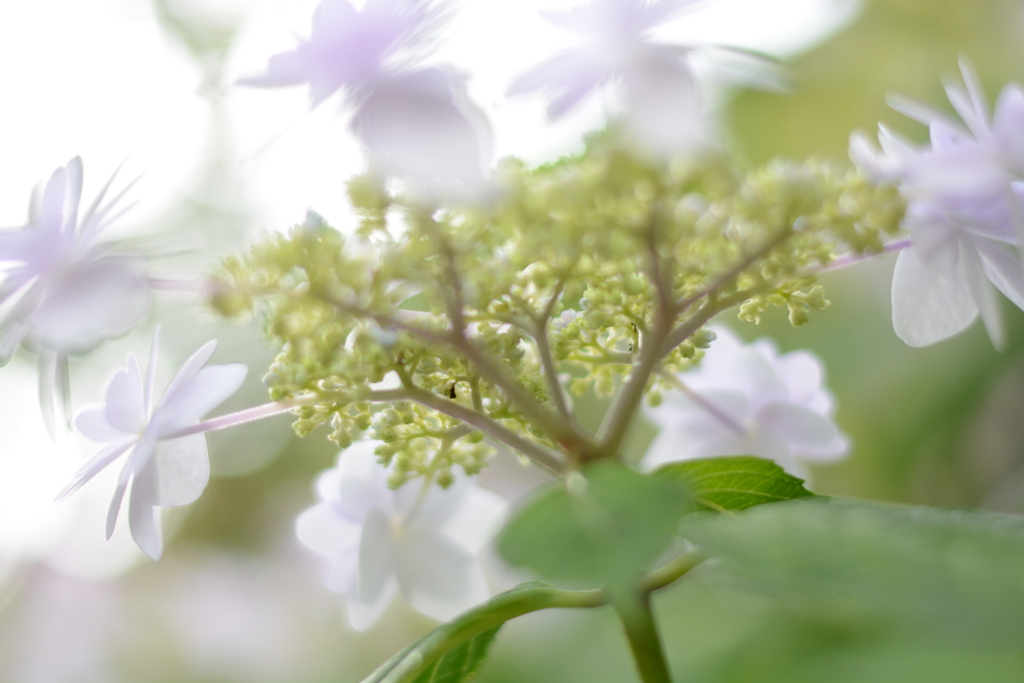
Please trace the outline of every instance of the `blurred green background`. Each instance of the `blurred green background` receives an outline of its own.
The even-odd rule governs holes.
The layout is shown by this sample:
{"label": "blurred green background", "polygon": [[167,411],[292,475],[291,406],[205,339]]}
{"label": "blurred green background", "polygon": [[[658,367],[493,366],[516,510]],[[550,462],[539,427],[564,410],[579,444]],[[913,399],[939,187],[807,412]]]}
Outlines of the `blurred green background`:
{"label": "blurred green background", "polygon": [[[345,628],[339,600],[321,588],[318,561],[299,550],[290,529],[297,512],[313,503],[310,480],[334,460],[333,450],[319,432],[302,442],[289,438],[278,456],[253,474],[221,457],[223,476],[214,480],[199,502],[172,520],[181,526],[165,561],[142,565],[120,579],[98,582],[68,578],[43,567],[21,567],[0,608],[0,679],[21,683],[116,681],[195,683],[356,681],[408,641],[432,627],[430,621],[397,604],[373,630],[359,635]],[[813,470],[813,488],[818,493],[904,503],[977,508],[1024,514],[1024,315],[1004,301],[1012,341],[1004,353],[994,351],[980,326],[935,347],[910,350],[894,336],[889,318],[890,257],[823,276],[832,306],[799,330],[790,327],[780,311],[758,327],[725,320],[746,338],[771,335],[783,349],[810,348],[824,359],[839,407],[837,420],[855,444],[851,457],[840,465]],[[886,108],[885,95],[896,92],[948,109],[941,79],[958,77],[958,57],[972,59],[992,99],[1007,81],[1024,80],[1024,5],[1017,0],[874,0],[838,35],[787,65],[797,86],[790,93],[739,91],[723,110],[725,138],[742,166],[753,167],[776,157],[845,160],[849,133],[858,129],[873,135],[879,120],[917,142],[928,139],[925,129]],[[701,571],[658,596],[656,606],[677,681],[705,682],[900,681],[1024,681],[1024,663],[1007,650],[923,637],[861,617],[792,604],[784,596],[753,592]],[[479,678],[480,682],[593,683],[637,680],[612,613],[597,611],[534,614],[506,626]],[[223,124],[212,97],[208,165],[170,224],[188,224],[220,237],[211,244],[221,254],[246,233],[248,217],[218,132]],[[201,65],[207,85],[219,83],[232,38],[231,25],[208,25],[169,0],[155,1],[165,28]],[[244,349],[254,367],[269,358],[255,323],[241,329],[194,332],[230,337],[232,348]],[[239,454],[265,451],[267,433],[287,434],[286,419],[241,441],[216,433],[210,447]],[[158,312],[164,319],[186,321],[195,315],[186,304],[166,304]],[[632,440],[638,449],[651,435],[641,427]],[[259,399],[257,386],[236,407]]]}

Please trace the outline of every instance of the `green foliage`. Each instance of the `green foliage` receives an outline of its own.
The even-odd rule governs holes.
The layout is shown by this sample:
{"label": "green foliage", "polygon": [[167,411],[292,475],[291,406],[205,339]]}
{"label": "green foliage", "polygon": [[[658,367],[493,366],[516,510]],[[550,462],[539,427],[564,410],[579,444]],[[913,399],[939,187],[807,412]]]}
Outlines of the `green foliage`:
{"label": "green foliage", "polygon": [[789,474],[773,461],[751,456],[734,456],[683,461],[667,464],[656,471],[655,475],[683,483],[689,492],[693,511],[737,511],[764,504],[814,496],[804,486],[803,480]]}
{"label": "green foliage", "polygon": [[690,504],[683,487],[672,481],[638,473],[614,462],[602,462],[570,475],[565,483],[548,489],[523,506],[504,528],[497,541],[498,551],[511,564],[530,569],[545,579],[592,585],[623,586],[637,579],[668,546],[676,531],[679,519]]}
{"label": "green foliage", "polygon": [[[211,289],[211,303],[221,314],[238,317],[263,300],[267,333],[281,350],[264,378],[272,399],[302,402],[294,428],[301,436],[329,424],[331,439],[344,448],[367,431],[386,443],[378,452],[384,463],[401,463],[395,484],[420,475],[449,479],[452,466],[478,472],[492,448],[466,435],[476,429],[554,469],[565,470],[570,462],[616,456],[623,428],[610,429],[610,442],[598,443],[575,424],[566,391],[610,396],[632,370],[649,379],[654,371],[678,372],[697,362],[713,336],[700,328],[717,312],[739,305],[742,318],[757,319],[767,305],[786,306],[795,325],[828,303],[813,276],[838,251],[879,251],[884,234],[895,232],[904,208],[893,188],[874,188],[857,174],[821,164],[772,164],[741,179],[715,157],[662,166],[641,161],[601,134],[591,140],[585,153],[531,171],[515,160],[502,163],[497,176],[502,193],[488,205],[435,207],[386,189],[371,175],[354,179],[349,187],[351,199],[365,219],[357,235],[343,236],[314,214],[287,235],[267,237],[247,254],[226,258]],[[615,418],[624,423],[632,418],[641,394],[634,392]],[[640,389],[660,391],[659,380],[640,383]],[[386,377],[402,388],[377,389]]]}
{"label": "green foliage", "polygon": [[469,639],[457,646],[449,650],[434,663],[413,680],[413,683],[463,683],[473,678],[486,658],[489,649],[501,627],[499,625]]}
{"label": "green foliage", "polygon": [[685,535],[718,560],[723,571],[749,588],[785,597],[795,607],[811,605],[848,618],[873,619],[886,623],[891,629],[912,631],[922,636],[953,638],[978,645],[1017,648],[1024,638],[1024,519],[973,511],[815,500],[763,506],[734,517],[706,517],[685,525]]}

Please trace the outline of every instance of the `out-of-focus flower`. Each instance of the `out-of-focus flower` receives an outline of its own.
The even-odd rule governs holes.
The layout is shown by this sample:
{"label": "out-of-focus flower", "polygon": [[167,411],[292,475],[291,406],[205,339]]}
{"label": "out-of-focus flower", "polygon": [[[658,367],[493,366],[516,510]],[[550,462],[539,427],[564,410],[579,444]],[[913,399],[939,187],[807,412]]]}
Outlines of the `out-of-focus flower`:
{"label": "out-of-focus flower", "polygon": [[106,534],[111,537],[127,486],[132,484],[129,506],[129,523],[133,538],[142,550],[155,560],[160,558],[163,546],[157,507],[186,505],[197,499],[209,480],[209,461],[205,437],[202,433],[180,436],[183,430],[200,422],[202,416],[222,403],[240,387],[248,369],[242,363],[205,367],[216,348],[216,340],[206,343],[188,359],[157,402],[154,395],[154,372],[159,343],[159,331],[153,345],[147,376],[143,377],[138,361],[131,353],[126,368],[118,371],[108,385],[105,404],[84,409],[75,417],[75,426],[86,438],[106,445],[77,472],[72,482],[57,498],[62,499],[72,494],[120,456],[129,451],[108,512]]}
{"label": "out-of-focus flower", "polygon": [[469,478],[460,477],[446,490],[427,482],[410,482],[393,491],[387,487],[388,471],[376,463],[372,442],[359,442],[340,454],[337,467],[321,473],[315,487],[321,502],[299,515],[296,527],[299,539],[311,549],[330,558],[326,582],[330,591],[347,594],[349,618],[354,628],[365,631],[380,617],[398,591],[414,609],[444,621],[488,598],[491,592],[478,554],[494,536],[505,514],[507,503],[497,495],[476,487]]}
{"label": "out-of-focus flower", "polygon": [[875,182],[897,183],[909,204],[903,226],[911,232],[912,246],[899,254],[894,275],[892,294],[893,325],[898,336],[911,346],[922,346],[941,341],[967,328],[980,314],[995,347],[1005,346],[1005,336],[996,289],[1024,309],[1024,267],[1003,245],[1016,245],[1019,253],[1024,231],[1024,182],[1024,94],[1017,86],[1007,86],[1001,93],[991,120],[980,84],[968,65],[961,63],[966,89],[948,83],[946,93],[966,127],[941,113],[915,103],[894,99],[893,106],[903,113],[930,126],[931,146],[918,149],[882,127],[878,138],[883,152],[878,153],[862,135],[851,137],[850,155],[861,171]]}
{"label": "out-of-focus flower", "polygon": [[[28,225],[0,233],[0,362],[5,364],[22,343],[40,351],[44,416],[52,423],[54,406],[47,392],[66,394],[66,356],[90,350],[104,340],[123,335],[140,323],[150,306],[151,284],[141,258],[116,253],[113,244],[102,239],[103,231],[124,212],[116,207],[127,188],[108,202],[102,203],[113,178],[107,182],[90,208],[79,216],[84,166],[78,156],[54,172],[33,206]],[[66,400],[63,395],[52,398]]]}
{"label": "out-of-focus flower", "polygon": [[430,195],[474,196],[485,188],[485,168],[489,161],[489,129],[483,113],[470,101],[460,76],[439,68],[418,68],[414,66],[431,47],[434,34],[446,15],[442,5],[426,0],[370,0],[358,11],[346,0],[322,0],[314,12],[310,39],[301,41],[295,50],[270,57],[266,74],[241,80],[241,84],[270,87],[309,84],[311,100],[314,107],[339,90],[344,90],[347,101],[355,108],[350,126],[368,150],[374,171],[414,181],[420,190]]}
{"label": "out-of-focus flower", "polygon": [[643,0],[593,0],[590,4],[567,13],[548,12],[543,15],[553,24],[583,36],[582,45],[564,51],[530,69],[518,78],[509,89],[509,96],[543,91],[549,97],[548,114],[552,120],[560,118],[604,84],[616,82],[621,85],[626,120],[637,142],[649,152],[662,153],[695,147],[702,139],[702,111],[698,90],[686,56],[692,48],[655,42],[648,37],[651,30],[677,13],[695,4],[695,0],[662,0],[654,4]]}
{"label": "out-of-focus flower", "polygon": [[680,392],[666,395],[662,404],[647,413],[662,427],[641,464],[648,470],[669,462],[714,456],[751,455],[772,459],[789,472],[801,475],[801,461],[830,462],[843,458],[849,449],[848,440],[838,430],[831,417],[834,408],[832,396],[823,385],[824,371],[821,361],[808,351],[796,351],[780,355],[772,340],[764,339],[745,345],[725,329],[715,330],[717,338],[697,368],[678,375]]}

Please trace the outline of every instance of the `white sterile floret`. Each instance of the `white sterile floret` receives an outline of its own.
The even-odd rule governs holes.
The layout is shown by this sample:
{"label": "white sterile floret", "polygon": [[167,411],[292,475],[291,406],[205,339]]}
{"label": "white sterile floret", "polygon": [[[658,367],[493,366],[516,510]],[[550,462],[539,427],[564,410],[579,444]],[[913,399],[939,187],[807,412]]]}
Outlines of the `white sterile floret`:
{"label": "white sterile floret", "polygon": [[[879,137],[882,153],[877,153],[862,135],[851,136],[850,155],[862,173],[875,182],[897,183],[908,204],[904,227],[911,233],[912,245],[900,253],[894,274],[892,294],[892,317],[896,334],[912,347],[935,343],[962,331],[980,315],[995,347],[1002,348],[1006,340],[996,290],[1024,309],[1024,273],[1019,254],[1024,233],[1024,185],[1020,181],[1024,176],[1024,93],[1016,86],[1004,87],[991,117],[979,82],[967,64],[961,64],[966,88],[948,83],[945,92],[964,124],[919,104],[897,99],[892,104],[897,110],[929,126],[930,146],[918,149],[881,127]],[[1017,256],[1008,249],[1017,246]]]}
{"label": "white sterile floret", "polygon": [[108,181],[90,207],[80,213],[83,178],[83,162],[77,157],[55,171],[33,202],[29,223],[16,229],[0,231],[0,365],[6,363],[22,343],[39,352],[41,397],[44,418],[52,432],[56,405],[67,401],[67,355],[89,351],[104,340],[123,335],[139,324],[150,307],[151,283],[141,258],[117,251],[116,245],[103,237],[104,230],[124,212],[116,206],[128,188],[104,204],[104,198],[114,178]]}
{"label": "white sterile floret", "polygon": [[129,523],[134,540],[152,559],[160,559],[163,545],[157,507],[186,505],[197,499],[209,481],[209,462],[205,434],[189,432],[204,416],[238,390],[248,370],[244,364],[205,366],[216,350],[216,341],[209,341],[188,359],[159,400],[155,401],[154,376],[159,340],[159,331],[154,340],[147,375],[144,379],[135,355],[129,354],[127,367],[117,372],[107,387],[105,404],[84,409],[75,417],[75,425],[81,434],[93,441],[107,444],[76,473],[74,480],[57,498],[62,499],[72,494],[125,452],[130,452],[124,464],[108,513],[106,533],[110,539],[128,484],[132,484],[129,506]]}
{"label": "white sterile floret", "polygon": [[416,610],[443,621],[486,600],[491,593],[479,555],[500,527],[508,507],[504,498],[475,486],[470,478],[460,475],[446,490],[425,480],[412,480],[394,491],[387,487],[388,470],[377,463],[372,442],[358,442],[340,454],[337,467],[323,472],[315,484],[320,503],[302,513],[295,524],[299,541],[329,559],[326,583],[329,591],[346,594],[351,625],[358,630],[368,629],[383,613],[397,592]]}
{"label": "white sterile floret", "polygon": [[745,345],[728,331],[718,327],[715,331],[717,337],[697,368],[678,375],[680,392],[666,394],[661,405],[647,413],[661,428],[642,462],[644,469],[652,469],[669,462],[714,456],[751,455],[772,459],[790,473],[802,476],[801,461],[830,462],[844,457],[849,449],[849,441],[837,428],[832,419],[834,403],[831,395],[823,385],[824,371],[821,361],[807,350],[780,354],[772,341],[764,338]]}
{"label": "white sterile floret", "polygon": [[639,0],[594,0],[569,12],[544,12],[543,16],[558,27],[575,34],[582,39],[580,45],[563,51],[537,65],[518,77],[509,89],[510,96],[541,92],[548,98],[547,114],[551,120],[559,119],[600,88],[608,84],[618,84],[624,104],[624,116],[635,141],[644,151],[658,155],[687,150],[702,144],[703,114],[696,82],[688,61],[691,47],[661,43],[651,39],[650,32],[673,16],[697,4],[694,0],[662,0],[658,3]]}
{"label": "white sterile floret", "polygon": [[244,79],[240,83],[264,88],[308,84],[313,107],[340,90],[353,109],[351,128],[368,151],[374,172],[410,180],[424,193],[473,198],[488,188],[487,171],[490,161],[490,127],[480,109],[470,101],[462,77],[446,68],[416,66],[433,47],[436,32],[446,17],[445,4],[428,0],[368,0],[357,9],[349,0],[321,0],[314,11],[309,39],[300,39],[294,50],[270,56],[265,74]]}

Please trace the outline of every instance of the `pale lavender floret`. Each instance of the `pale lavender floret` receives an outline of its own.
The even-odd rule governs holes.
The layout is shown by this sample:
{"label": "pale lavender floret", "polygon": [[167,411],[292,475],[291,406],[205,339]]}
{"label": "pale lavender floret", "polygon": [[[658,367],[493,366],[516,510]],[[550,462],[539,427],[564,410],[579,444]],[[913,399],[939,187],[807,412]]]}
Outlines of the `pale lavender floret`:
{"label": "pale lavender floret", "polygon": [[[912,346],[923,346],[948,338],[969,326],[980,315],[995,347],[1002,348],[1006,340],[996,289],[1024,309],[1024,271],[1019,258],[1024,230],[1024,183],[1020,182],[1024,168],[1024,95],[1017,86],[1004,87],[991,117],[978,79],[966,63],[961,63],[965,87],[947,83],[946,92],[963,123],[920,104],[897,99],[891,102],[898,111],[930,126],[930,147],[916,148],[882,127],[878,138],[883,152],[877,153],[861,135],[851,136],[850,155],[862,172],[875,182],[897,183],[909,203],[903,226],[911,232],[912,246],[899,254],[894,275],[892,297],[894,329],[899,337]],[[1017,259],[1003,245],[1017,247]]]}
{"label": "pale lavender floret", "polygon": [[432,35],[443,18],[442,11],[428,0],[368,0],[361,10],[356,10],[348,0],[322,0],[314,11],[310,39],[300,41],[295,50],[271,56],[266,74],[241,80],[246,85],[274,87],[309,83],[312,106],[317,106],[336,91],[345,88],[358,98],[373,89],[378,82],[404,70],[401,57],[412,58],[430,46]]}
{"label": "pale lavender floret", "polygon": [[662,405],[649,410],[648,415],[662,428],[642,461],[643,468],[651,469],[669,462],[708,457],[736,455],[753,455],[771,459],[791,473],[803,476],[803,462],[832,462],[846,456],[850,443],[833,422],[834,400],[824,385],[824,370],[820,359],[805,350],[781,354],[770,340],[763,339],[745,345],[727,330],[718,328],[715,340],[698,367],[677,377],[687,390],[665,395]]}
{"label": "pale lavender floret", "polygon": [[62,499],[72,494],[118,458],[128,452],[108,513],[106,533],[108,539],[112,535],[121,504],[130,483],[132,488],[129,501],[129,523],[133,537],[141,549],[154,559],[161,557],[163,543],[157,507],[187,505],[199,497],[209,480],[209,461],[204,434],[181,435],[187,428],[198,424],[203,416],[238,390],[248,370],[244,364],[206,366],[216,347],[216,341],[208,342],[189,358],[158,401],[154,392],[155,365],[159,342],[158,330],[151,353],[145,378],[134,355],[129,355],[127,367],[117,372],[108,385],[104,404],[84,409],[76,416],[75,425],[82,435],[105,446],[80,468],[73,480],[57,498]]}
{"label": "pale lavender floret", "polygon": [[412,180],[427,194],[475,195],[485,188],[489,151],[489,129],[481,110],[471,103],[460,76],[440,68],[420,68],[415,65],[432,45],[433,35],[445,17],[444,6],[429,0],[368,0],[360,11],[345,0],[322,0],[314,12],[310,39],[301,41],[295,50],[270,57],[266,74],[241,80],[241,84],[270,87],[309,84],[311,103],[315,107],[340,89],[354,109],[351,126],[370,154],[374,172]]}
{"label": "pale lavender floret", "polygon": [[40,352],[41,398],[44,418],[52,432],[60,404],[67,402],[67,355],[88,351],[105,340],[123,335],[140,323],[149,309],[152,288],[143,261],[139,257],[116,253],[113,244],[102,239],[104,230],[128,209],[118,205],[131,184],[111,200],[103,202],[114,177],[105,184],[91,206],[84,213],[80,212],[83,172],[81,158],[76,158],[54,172],[32,205],[29,223],[21,228],[0,232],[0,365],[7,362],[22,343]]}
{"label": "pale lavender floret", "polygon": [[545,18],[561,28],[581,35],[585,42],[580,46],[566,50],[528,70],[513,82],[507,94],[518,95],[540,92],[548,98],[547,115],[553,120],[560,119],[603,85],[619,83],[624,102],[626,119],[639,144],[648,151],[673,151],[691,147],[699,143],[702,114],[698,89],[686,57],[692,48],[655,42],[648,36],[649,30],[696,3],[692,0],[663,0],[654,4],[637,0],[594,0],[588,5],[568,13],[544,13]]}
{"label": "pale lavender floret", "polygon": [[470,478],[460,475],[447,490],[425,481],[412,481],[393,491],[387,487],[388,470],[377,463],[372,442],[359,442],[339,455],[337,467],[323,472],[316,482],[316,493],[321,502],[301,513],[295,526],[300,542],[329,559],[326,580],[328,590],[346,595],[350,621],[356,630],[365,630],[378,620],[395,596],[400,593],[414,609],[443,621],[486,600],[491,593],[479,555],[496,533],[507,510],[506,500],[474,485]]}

